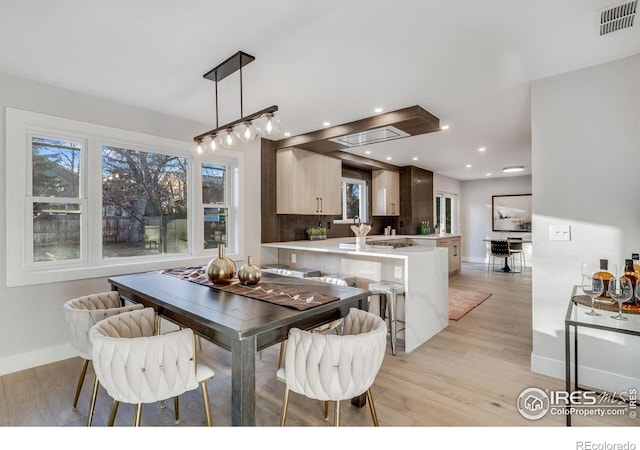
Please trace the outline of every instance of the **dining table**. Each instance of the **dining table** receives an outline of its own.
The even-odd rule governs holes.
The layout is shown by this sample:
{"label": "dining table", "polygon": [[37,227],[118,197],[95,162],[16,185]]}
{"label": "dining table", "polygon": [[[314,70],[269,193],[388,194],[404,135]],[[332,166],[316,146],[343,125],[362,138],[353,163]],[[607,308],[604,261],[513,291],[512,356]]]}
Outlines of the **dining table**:
{"label": "dining table", "polygon": [[370,291],[353,287],[335,285],[263,272],[260,284],[279,286],[288,291],[310,292],[331,300],[324,303],[301,309],[255,298],[211,286],[168,274],[164,270],[109,277],[111,288],[130,301],[153,307],[159,316],[184,327],[191,328],[194,332],[215,344],[231,352],[231,422],[232,426],[255,426],[255,361],[257,352],[287,339],[289,330],[293,328],[307,330],[346,316],[350,308],[368,309]]}
{"label": "dining table", "polygon": [[[505,255],[503,259],[504,259],[504,263],[502,268],[500,269],[504,272],[511,272],[513,271],[509,265],[508,263],[508,259],[510,255]],[[482,241],[488,243],[492,241],[503,241],[507,243],[508,239],[504,238],[496,238],[492,239],[490,238],[486,238]],[[516,241],[519,243],[525,244],[526,243],[531,243],[533,242],[529,239],[523,239]]]}

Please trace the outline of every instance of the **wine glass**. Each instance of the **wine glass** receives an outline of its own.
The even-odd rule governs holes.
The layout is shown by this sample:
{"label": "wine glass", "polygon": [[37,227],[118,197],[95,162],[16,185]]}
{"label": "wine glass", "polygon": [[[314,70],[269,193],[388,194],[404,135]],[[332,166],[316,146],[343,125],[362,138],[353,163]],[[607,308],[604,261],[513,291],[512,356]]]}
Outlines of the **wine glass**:
{"label": "wine glass", "polygon": [[619,278],[612,278],[609,282],[608,290],[607,291],[608,295],[618,303],[618,314],[610,317],[617,320],[629,320],[622,315],[622,304],[632,298],[634,294],[634,289],[631,280],[626,277],[621,277]]}
{"label": "wine glass", "polygon": [[583,276],[581,288],[583,292],[591,298],[591,310],[585,313],[585,314],[593,316],[598,316],[602,315],[595,311],[595,298],[601,295],[604,291],[604,282],[601,276],[596,274],[591,275],[585,275]]}
{"label": "wine glass", "polygon": [[583,277],[586,276],[591,276],[599,270],[599,265],[598,267],[595,263],[583,262],[581,265],[581,274]]}

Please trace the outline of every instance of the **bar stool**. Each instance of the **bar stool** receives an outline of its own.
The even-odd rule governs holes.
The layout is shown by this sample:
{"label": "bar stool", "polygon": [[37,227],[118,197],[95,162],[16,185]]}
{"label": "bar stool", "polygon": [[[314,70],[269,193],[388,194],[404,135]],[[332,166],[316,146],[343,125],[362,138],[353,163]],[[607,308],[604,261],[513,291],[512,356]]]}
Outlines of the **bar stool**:
{"label": "bar stool", "polygon": [[396,319],[396,312],[397,296],[405,294],[405,285],[401,283],[386,281],[381,281],[377,282],[369,283],[369,290],[374,294],[380,295],[380,314],[384,319],[383,296],[387,306],[387,312],[390,324],[390,334],[392,353],[395,357],[396,353],[396,334],[397,330]]}

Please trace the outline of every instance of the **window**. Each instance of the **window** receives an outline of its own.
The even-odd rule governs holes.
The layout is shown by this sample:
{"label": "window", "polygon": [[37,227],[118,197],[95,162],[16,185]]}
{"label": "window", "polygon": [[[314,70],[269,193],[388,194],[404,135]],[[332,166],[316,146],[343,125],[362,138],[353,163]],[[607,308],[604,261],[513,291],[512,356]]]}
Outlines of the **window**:
{"label": "window", "polygon": [[204,212],[204,238],[203,243],[205,249],[217,248],[220,243],[224,244],[227,247],[229,243],[228,236],[228,217],[229,213],[227,181],[227,168],[223,165],[218,164],[204,163],[201,168],[202,172],[202,192]]}
{"label": "window", "polygon": [[353,222],[354,218],[358,218],[363,222],[367,222],[367,199],[366,180],[343,178],[341,182],[342,217],[338,220],[335,220],[336,223],[345,222]]}
{"label": "window", "polygon": [[436,193],[436,222],[438,226],[438,230],[448,233],[457,233],[457,217],[456,194],[440,193]]}
{"label": "window", "polygon": [[70,261],[84,259],[80,242],[80,235],[85,214],[86,205],[81,196],[81,164],[84,160],[85,144],[80,140],[75,141],[35,136],[30,136],[31,162],[31,181],[27,194],[27,210],[31,212],[33,220],[30,224],[31,244],[29,248],[29,265],[49,261]]}
{"label": "window", "polygon": [[7,253],[12,259],[7,265],[7,286],[13,286],[96,277],[186,265],[204,264],[214,256],[219,243],[225,243],[229,257],[240,257],[240,245],[238,176],[242,166],[242,153],[219,150],[215,155],[192,156],[190,143],[82,122],[7,108],[6,194]]}

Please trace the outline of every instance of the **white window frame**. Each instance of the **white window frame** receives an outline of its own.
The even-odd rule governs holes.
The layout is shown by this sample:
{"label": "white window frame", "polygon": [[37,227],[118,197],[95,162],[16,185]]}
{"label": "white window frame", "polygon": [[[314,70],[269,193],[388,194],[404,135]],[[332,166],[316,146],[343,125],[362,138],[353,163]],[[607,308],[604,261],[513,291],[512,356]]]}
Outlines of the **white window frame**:
{"label": "white window frame", "polygon": [[350,219],[346,218],[346,193],[345,184],[349,183],[352,184],[359,184],[361,187],[361,197],[359,218],[361,222],[368,222],[368,188],[366,180],[362,179],[342,177],[341,180],[341,218],[333,221],[336,224],[340,224],[353,223],[353,218]]}
{"label": "white window frame", "polygon": [[[229,228],[233,227],[233,243],[226,255],[233,259],[243,259],[242,210],[242,194],[239,181],[244,169],[244,154],[220,149],[213,155],[193,155],[193,143],[64,118],[10,108],[6,108],[6,247],[7,251],[6,282],[8,287],[102,277],[181,266],[205,264],[217,254],[217,249],[203,250],[203,216],[201,180],[199,171],[202,161],[227,165],[233,175],[229,177]],[[187,197],[189,249],[187,253],[150,255],[102,259],[102,145],[114,146],[136,150],[168,154],[186,158],[188,162]],[[31,197],[31,138],[34,136],[86,143],[85,153],[81,153],[80,202],[82,210],[81,259],[52,262],[33,262],[33,202],[44,199]],[[53,203],[68,201],[54,197],[43,200]]]}

